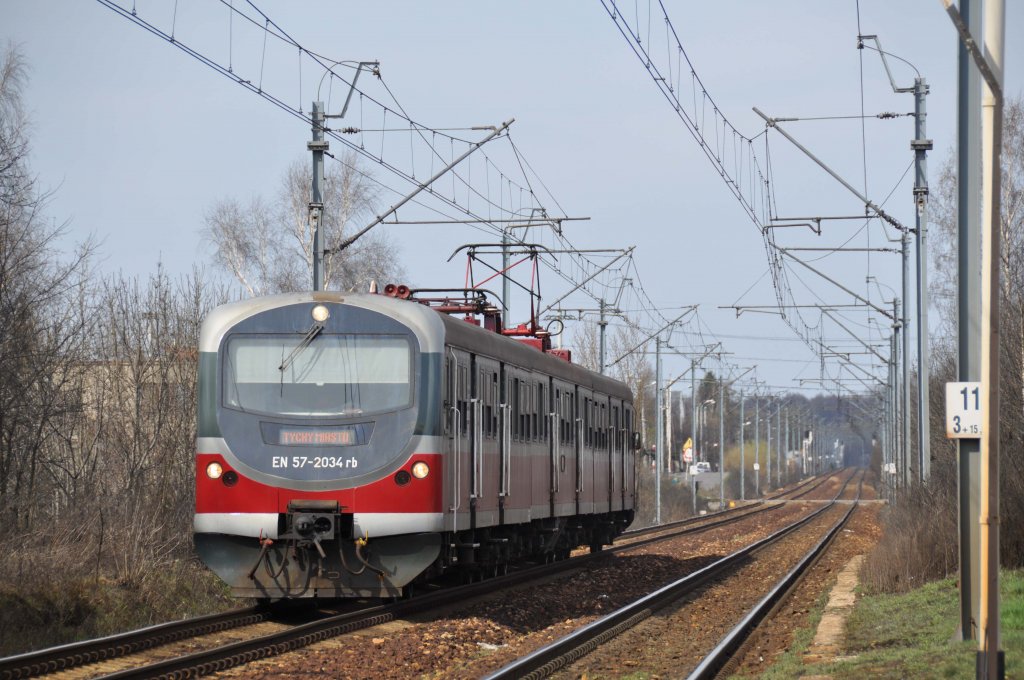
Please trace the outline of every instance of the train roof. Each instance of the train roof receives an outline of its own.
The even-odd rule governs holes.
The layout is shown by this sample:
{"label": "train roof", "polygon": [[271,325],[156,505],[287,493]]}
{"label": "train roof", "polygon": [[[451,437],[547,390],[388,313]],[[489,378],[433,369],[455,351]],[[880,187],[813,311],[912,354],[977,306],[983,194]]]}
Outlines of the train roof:
{"label": "train roof", "polygon": [[406,301],[382,295],[363,293],[350,293],[334,291],[307,291],[258,297],[219,306],[212,310],[204,320],[200,336],[200,352],[217,352],[225,334],[238,323],[257,314],[285,306],[300,304],[331,303],[351,305],[377,312],[393,318],[412,329],[416,336],[422,351],[431,352],[443,352],[442,341],[444,330],[437,313],[420,304],[410,304]]}
{"label": "train roof", "polygon": [[294,304],[331,303],[353,305],[390,316],[411,328],[416,335],[423,352],[442,352],[446,342],[471,352],[533,370],[619,398],[632,399],[631,391],[624,383],[553,356],[517,340],[480,327],[459,316],[439,312],[414,300],[403,300],[385,295],[331,291],[314,292],[307,291],[258,297],[219,306],[209,313],[203,323],[200,338],[200,352],[217,352],[226,332],[240,322],[258,313]]}
{"label": "train roof", "polygon": [[445,326],[447,342],[475,353],[511,363],[521,367],[539,371],[557,378],[595,390],[607,395],[632,400],[632,394],[624,383],[543,352],[517,340],[480,327],[457,316],[439,313]]}

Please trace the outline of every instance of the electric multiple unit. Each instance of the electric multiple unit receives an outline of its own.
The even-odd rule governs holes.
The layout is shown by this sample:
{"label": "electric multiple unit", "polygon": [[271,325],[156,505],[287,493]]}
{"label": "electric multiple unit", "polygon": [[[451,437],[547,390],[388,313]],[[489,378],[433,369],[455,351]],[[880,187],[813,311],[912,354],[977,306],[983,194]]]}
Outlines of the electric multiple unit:
{"label": "electric multiple unit", "polygon": [[454,316],[419,302],[387,295],[322,292],[263,297],[216,308],[204,322],[200,339],[195,542],[201,558],[241,596],[262,598],[399,596],[415,582],[455,568],[474,575],[499,573],[515,560],[562,557],[581,544],[600,550],[632,521],[635,498],[632,395],[624,385],[553,356],[539,339],[515,340],[494,331],[493,314],[480,326],[479,316]]}

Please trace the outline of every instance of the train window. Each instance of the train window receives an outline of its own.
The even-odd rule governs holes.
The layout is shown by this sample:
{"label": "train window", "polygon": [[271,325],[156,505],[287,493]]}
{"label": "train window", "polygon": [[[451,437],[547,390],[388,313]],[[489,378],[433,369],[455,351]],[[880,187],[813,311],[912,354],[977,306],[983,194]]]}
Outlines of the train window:
{"label": "train window", "polygon": [[468,436],[469,414],[469,391],[470,385],[469,380],[470,376],[469,371],[469,367],[464,364],[459,364],[458,369],[458,374],[457,395],[460,414],[461,426],[461,431],[464,436]]}
{"label": "train window", "polygon": [[491,374],[490,388],[489,386],[491,403],[490,425],[492,436],[497,438],[499,431],[497,411],[497,406],[499,402],[498,395],[498,373],[492,371]]}
{"label": "train window", "polygon": [[575,443],[579,432],[579,427],[577,423],[577,419],[579,416],[579,412],[577,406],[577,397],[575,393],[570,393],[569,399],[568,440],[571,443]]}
{"label": "train window", "polygon": [[568,442],[568,433],[565,428],[566,413],[568,398],[564,392],[560,392],[558,400],[558,440],[562,443]]}
{"label": "train window", "polygon": [[452,384],[453,382],[451,370],[451,360],[446,356],[444,362],[443,408],[443,426],[445,435],[450,434],[451,428],[450,418],[448,408],[452,407]]}
{"label": "train window", "polygon": [[632,414],[632,409],[628,406],[624,406],[624,421],[625,439],[626,449],[631,451],[632,429],[633,431]]}
{"label": "train window", "polygon": [[525,380],[521,380],[520,385],[520,392],[521,406],[520,410],[521,422],[522,441],[529,441],[530,437],[530,424],[529,420],[530,404],[529,383]]}
{"label": "train window", "polygon": [[524,426],[525,408],[524,404],[525,398],[523,387],[523,381],[520,379],[516,379],[516,426],[521,440],[527,439],[527,433]]}
{"label": "train window", "polygon": [[224,406],[242,411],[288,417],[347,417],[398,410],[412,405],[413,394],[413,349],[408,337],[403,335],[322,333],[312,340],[304,340],[301,334],[258,335],[242,334],[232,336],[227,342],[224,374]]}
{"label": "train window", "polygon": [[611,425],[612,429],[613,447],[615,451],[620,452],[622,447],[622,434],[620,420],[620,410],[617,405],[612,407],[612,421]]}
{"label": "train window", "polygon": [[510,378],[509,384],[510,386],[509,403],[511,407],[510,411],[511,425],[510,423],[511,435],[514,440],[518,441],[519,437],[518,416],[519,409],[518,392],[518,379],[514,378]]}
{"label": "train window", "polygon": [[570,418],[570,426],[568,430],[569,443],[575,443],[576,439],[576,433],[577,429],[576,424],[576,418],[578,417],[577,404],[577,398],[574,393],[570,393],[569,398],[570,410],[569,408]]}
{"label": "train window", "polygon": [[529,441],[532,435],[530,418],[531,416],[531,385],[529,381],[523,379],[521,392],[522,406],[521,411],[522,415],[523,437],[523,441]]}
{"label": "train window", "polygon": [[593,404],[592,400],[588,398],[584,398],[583,401],[584,429],[585,437],[584,444],[589,447],[592,447],[593,443],[593,421],[592,416]]}
{"label": "train window", "polygon": [[530,423],[531,439],[537,440],[539,437],[537,414],[539,404],[537,398],[536,383],[531,383],[530,396]]}
{"label": "train window", "polygon": [[481,421],[480,426],[483,436],[490,438],[494,435],[491,429],[491,417],[493,410],[490,385],[490,381],[488,378],[488,372],[481,367],[478,372],[477,383],[478,389],[477,396],[481,403]]}
{"label": "train window", "polygon": [[561,396],[560,423],[561,430],[560,433],[560,440],[562,444],[568,443],[569,431],[568,424],[570,417],[569,397],[567,393],[563,392]]}
{"label": "train window", "polygon": [[608,450],[608,434],[607,411],[607,406],[603,401],[600,405],[601,437],[601,449]]}
{"label": "train window", "polygon": [[542,382],[538,382],[537,386],[538,390],[537,397],[537,411],[539,414],[539,424],[540,428],[538,436],[541,441],[546,441],[547,437],[547,427],[548,419],[546,416],[544,393],[544,385]]}

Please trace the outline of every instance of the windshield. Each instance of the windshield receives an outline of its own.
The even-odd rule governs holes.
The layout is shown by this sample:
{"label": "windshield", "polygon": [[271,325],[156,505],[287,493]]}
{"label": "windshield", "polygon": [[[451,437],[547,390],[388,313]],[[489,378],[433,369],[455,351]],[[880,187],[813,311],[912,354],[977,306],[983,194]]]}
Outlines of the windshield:
{"label": "windshield", "polygon": [[408,337],[400,335],[364,335],[319,333],[311,341],[304,335],[280,335],[266,336],[244,335],[232,337],[227,344],[226,356],[224,401],[226,406],[243,411],[284,416],[353,416],[408,407],[411,400],[411,373],[412,353]]}

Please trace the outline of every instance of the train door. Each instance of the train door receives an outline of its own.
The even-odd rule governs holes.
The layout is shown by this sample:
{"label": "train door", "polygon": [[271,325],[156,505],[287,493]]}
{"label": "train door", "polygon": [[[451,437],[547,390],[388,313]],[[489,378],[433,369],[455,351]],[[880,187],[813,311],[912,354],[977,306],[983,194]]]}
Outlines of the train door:
{"label": "train door", "polygon": [[594,427],[593,412],[594,404],[592,391],[582,387],[577,387],[576,394],[576,404],[577,442],[576,446],[577,460],[576,490],[577,498],[577,513],[588,514],[593,512],[594,500],[594,456],[593,441]]}
{"label": "train door", "polygon": [[551,501],[552,513],[557,516],[575,515],[576,509],[576,458],[575,443],[576,439],[575,408],[575,393],[573,388],[565,383],[554,381],[553,386],[554,405],[553,428],[551,439]]}
{"label": "train door", "polygon": [[617,399],[612,399],[610,409],[609,437],[610,441],[610,476],[609,483],[610,511],[618,511],[623,509],[622,483],[623,477],[623,457],[622,401]]}
{"label": "train door", "polygon": [[610,488],[611,468],[608,429],[608,411],[609,397],[595,392],[592,404],[592,446],[594,461],[593,467],[594,475],[592,498],[594,502],[593,512],[598,513],[604,513],[610,511]]}
{"label": "train door", "polygon": [[509,455],[504,457],[502,496],[505,521],[511,523],[527,522],[531,519],[532,497],[532,459],[537,443],[539,430],[537,420],[537,391],[535,377],[530,373],[516,367],[506,366],[506,384],[509,396],[509,434],[507,438]]}
{"label": "train door", "polygon": [[622,468],[623,472],[622,485],[623,505],[625,509],[636,509],[636,471],[635,452],[633,444],[633,436],[634,426],[632,404],[623,403],[623,457]]}
{"label": "train door", "polygon": [[552,380],[549,376],[537,375],[537,417],[539,430],[537,443],[531,456],[529,495],[532,520],[552,516],[557,470],[554,452],[557,442],[557,423],[555,419],[556,405]]}
{"label": "train door", "polygon": [[499,523],[499,499],[502,470],[501,450],[497,415],[498,401],[497,397],[499,368],[499,363],[489,358],[473,355],[473,414],[471,426],[472,430],[472,492],[471,497],[476,527],[492,526]]}
{"label": "train door", "polygon": [[470,430],[472,403],[471,390],[470,355],[464,351],[449,347],[445,357],[445,434],[448,445],[448,462],[445,479],[447,504],[445,522],[446,530],[459,531],[471,528],[472,454],[471,450],[472,434]]}

